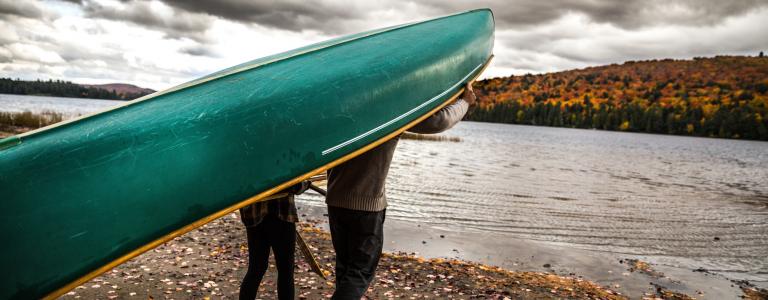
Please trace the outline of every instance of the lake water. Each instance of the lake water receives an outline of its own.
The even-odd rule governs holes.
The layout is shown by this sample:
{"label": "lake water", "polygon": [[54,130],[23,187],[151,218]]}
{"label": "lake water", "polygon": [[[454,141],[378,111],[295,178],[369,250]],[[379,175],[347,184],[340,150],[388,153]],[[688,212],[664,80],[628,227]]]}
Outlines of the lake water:
{"label": "lake water", "polygon": [[[400,140],[388,181],[389,218],[413,221],[450,230],[494,232],[500,238],[508,236],[559,244],[584,249],[641,256],[654,263],[695,269],[701,267],[739,279],[768,281],[768,142],[759,142],[528,126],[463,122],[444,134],[461,138],[462,142]],[[116,101],[6,95],[0,95],[0,111],[51,110],[74,114],[85,114],[105,109],[124,102]],[[304,205],[324,206],[322,199],[309,193],[299,197]]]}
{"label": "lake water", "polygon": [[[455,231],[495,232],[499,238],[509,236],[566,245],[583,249],[639,256],[653,263],[695,269],[702,267],[730,278],[768,282],[768,143],[760,142],[498,124],[463,122],[444,134],[461,138],[462,142],[440,142],[401,140],[394,158],[388,182],[388,218],[403,219]],[[322,205],[322,197],[302,196],[306,204]]]}
{"label": "lake water", "polygon": [[68,117],[74,117],[98,112],[125,103],[125,101],[74,98],[18,95],[0,94],[0,111],[11,112],[17,112],[30,111],[34,113],[40,113],[44,111],[54,111],[63,114]]}

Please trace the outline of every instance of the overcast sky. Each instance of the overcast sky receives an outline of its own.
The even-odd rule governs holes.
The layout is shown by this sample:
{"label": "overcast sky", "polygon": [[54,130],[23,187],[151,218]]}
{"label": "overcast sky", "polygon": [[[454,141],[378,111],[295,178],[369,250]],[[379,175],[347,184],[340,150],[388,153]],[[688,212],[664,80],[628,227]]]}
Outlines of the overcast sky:
{"label": "overcast sky", "polygon": [[123,82],[156,89],[164,89],[238,63],[338,36],[376,28],[435,17],[474,8],[489,7],[494,11],[496,22],[495,60],[483,77],[555,71],[634,60],[661,58],[686,58],[722,54],[755,55],[760,51],[768,51],[768,0],[515,0],[461,1],[430,0],[422,1],[280,0],[270,1],[246,0],[196,1],[180,0],[148,1],[77,0],[59,1],[0,0],[0,77],[31,79],[63,79],[81,83],[100,83]]}

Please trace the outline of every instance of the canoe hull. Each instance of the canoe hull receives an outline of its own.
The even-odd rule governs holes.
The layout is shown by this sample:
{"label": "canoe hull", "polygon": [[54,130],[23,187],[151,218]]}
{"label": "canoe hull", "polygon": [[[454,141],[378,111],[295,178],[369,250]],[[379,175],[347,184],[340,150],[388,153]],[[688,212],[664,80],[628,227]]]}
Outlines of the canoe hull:
{"label": "canoe hull", "polygon": [[490,10],[477,10],[441,18],[337,39],[233,67],[119,108],[3,141],[0,152],[0,236],[9,246],[3,247],[0,264],[11,277],[0,281],[0,298],[42,297],[174,232],[261,194],[320,169],[380,139],[433,110],[458,92],[464,82],[477,75],[492,54],[494,23]]}

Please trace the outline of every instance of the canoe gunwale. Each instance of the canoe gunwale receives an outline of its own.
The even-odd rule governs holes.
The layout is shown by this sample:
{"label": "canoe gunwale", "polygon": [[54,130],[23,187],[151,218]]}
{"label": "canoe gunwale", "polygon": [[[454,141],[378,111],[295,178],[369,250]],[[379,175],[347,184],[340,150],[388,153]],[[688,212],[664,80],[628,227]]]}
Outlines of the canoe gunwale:
{"label": "canoe gunwale", "polygon": [[[114,268],[139,255],[175,238],[248,205],[258,202],[268,200],[273,195],[300,182],[308,179],[336,166],[354,158],[368,151],[401,134],[454,101],[463,93],[465,88],[462,86],[459,90],[436,107],[405,125],[383,137],[329,163],[255,195],[171,232],[124,255],[46,295],[43,299],[55,299],[94,278]],[[474,69],[461,80],[433,99],[438,99],[459,85],[474,81],[482,74],[489,65],[495,55],[491,54],[484,64],[480,65]],[[466,79],[472,77],[471,81]]]}

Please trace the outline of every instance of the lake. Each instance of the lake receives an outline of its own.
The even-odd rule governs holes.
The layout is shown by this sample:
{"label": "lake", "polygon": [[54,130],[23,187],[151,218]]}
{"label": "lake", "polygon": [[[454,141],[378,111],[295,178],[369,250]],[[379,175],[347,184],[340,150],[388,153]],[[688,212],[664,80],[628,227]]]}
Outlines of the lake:
{"label": "lake", "polygon": [[[654,263],[695,269],[700,267],[738,279],[768,282],[768,142],[700,138],[574,129],[463,122],[444,134],[460,138],[462,142],[401,140],[396,153],[388,181],[388,218],[415,221],[434,227],[466,232],[480,231],[491,232],[500,238],[507,236],[540,241],[590,250],[641,256]],[[30,96],[0,95],[0,111],[51,110],[71,115],[93,113],[125,102]],[[303,205],[324,206],[322,198],[306,193],[298,199]]]}
{"label": "lake", "polygon": [[53,111],[64,114],[67,117],[74,117],[98,112],[127,102],[124,101],[77,98],[49,97],[45,96],[12,95],[8,94],[0,94],[0,111],[11,112],[18,112],[29,111],[35,113],[40,113],[44,111]]}

